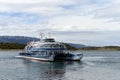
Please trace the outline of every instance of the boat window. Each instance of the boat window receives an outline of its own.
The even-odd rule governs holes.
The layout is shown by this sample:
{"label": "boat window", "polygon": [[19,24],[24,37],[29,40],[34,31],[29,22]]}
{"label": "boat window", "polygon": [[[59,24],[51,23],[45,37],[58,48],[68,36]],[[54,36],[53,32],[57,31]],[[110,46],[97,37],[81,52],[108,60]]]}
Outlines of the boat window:
{"label": "boat window", "polygon": [[48,38],[50,39],[44,39],[45,42],[54,42],[56,41],[52,38]]}
{"label": "boat window", "polygon": [[39,47],[43,48],[49,48],[51,46],[49,44],[45,44]]}

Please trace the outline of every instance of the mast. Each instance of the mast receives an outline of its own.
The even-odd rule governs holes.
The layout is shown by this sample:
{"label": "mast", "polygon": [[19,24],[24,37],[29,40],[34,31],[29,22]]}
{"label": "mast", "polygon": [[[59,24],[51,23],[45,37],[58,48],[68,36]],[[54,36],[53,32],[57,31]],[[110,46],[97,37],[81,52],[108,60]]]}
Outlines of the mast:
{"label": "mast", "polygon": [[43,41],[44,33],[40,33],[40,41]]}
{"label": "mast", "polygon": [[48,36],[50,39],[51,37],[51,33],[49,31]]}

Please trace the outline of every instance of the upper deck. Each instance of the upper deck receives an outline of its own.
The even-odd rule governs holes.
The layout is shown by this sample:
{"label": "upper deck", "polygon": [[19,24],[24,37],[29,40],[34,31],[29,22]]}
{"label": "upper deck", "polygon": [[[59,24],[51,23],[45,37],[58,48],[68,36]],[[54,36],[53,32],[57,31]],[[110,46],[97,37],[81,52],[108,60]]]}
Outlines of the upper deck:
{"label": "upper deck", "polygon": [[33,51],[37,51],[46,50],[66,50],[67,49],[65,45],[63,43],[57,42],[56,42],[54,38],[45,38],[47,39],[43,39],[40,41],[34,42],[30,42],[26,47],[25,49]]}
{"label": "upper deck", "polygon": [[55,39],[53,38],[47,38],[42,40],[45,42],[55,42]]}

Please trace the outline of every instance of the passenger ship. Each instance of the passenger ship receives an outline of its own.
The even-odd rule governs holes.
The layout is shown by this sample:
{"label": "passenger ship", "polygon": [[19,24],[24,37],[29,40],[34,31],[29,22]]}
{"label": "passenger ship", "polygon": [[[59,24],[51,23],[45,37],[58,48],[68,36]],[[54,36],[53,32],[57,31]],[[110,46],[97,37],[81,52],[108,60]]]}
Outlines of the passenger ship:
{"label": "passenger ship", "polygon": [[44,39],[42,34],[41,36],[41,40],[39,41],[35,41],[29,42],[22,52],[19,53],[19,56],[16,57],[23,58],[37,60],[48,61],[63,60],[71,60],[80,61],[82,59],[83,55],[82,53],[73,53],[67,50],[66,46],[62,43],[60,42],[56,42],[54,38],[49,37],[45,38]]}

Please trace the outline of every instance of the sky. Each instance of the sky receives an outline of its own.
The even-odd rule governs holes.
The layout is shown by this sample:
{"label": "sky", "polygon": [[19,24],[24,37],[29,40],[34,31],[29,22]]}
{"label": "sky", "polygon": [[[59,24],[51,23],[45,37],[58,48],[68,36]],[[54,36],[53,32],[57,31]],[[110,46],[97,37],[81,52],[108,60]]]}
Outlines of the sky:
{"label": "sky", "polygon": [[51,33],[53,37],[55,37],[57,41],[65,42],[76,43],[94,46],[107,46],[111,45],[120,46],[120,0],[0,0],[0,35],[2,36],[6,35],[13,36],[22,36],[39,37],[39,33]]}

